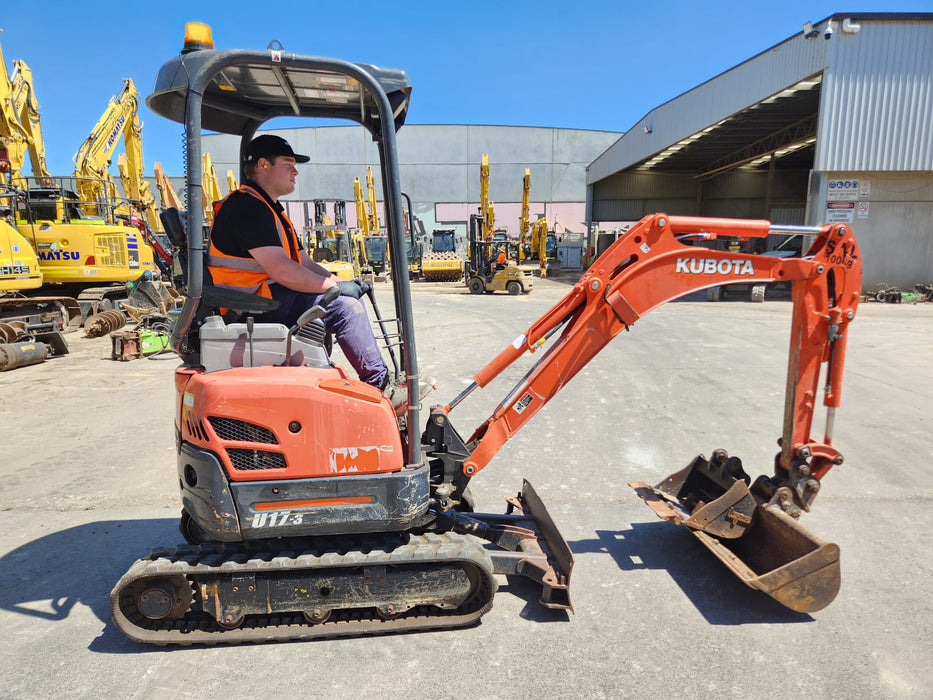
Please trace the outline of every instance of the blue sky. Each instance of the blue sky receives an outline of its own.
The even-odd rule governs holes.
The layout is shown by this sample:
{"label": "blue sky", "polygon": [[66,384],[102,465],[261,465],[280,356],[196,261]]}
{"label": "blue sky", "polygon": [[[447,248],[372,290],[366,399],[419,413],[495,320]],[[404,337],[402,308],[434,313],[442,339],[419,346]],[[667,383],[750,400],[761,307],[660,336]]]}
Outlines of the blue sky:
{"label": "blue sky", "polygon": [[[73,172],[72,158],[126,78],[131,78],[142,96],[148,96],[159,66],[181,50],[185,22],[200,21],[211,25],[216,47],[261,49],[277,38],[288,52],[328,56],[406,69],[414,87],[408,124],[503,124],[625,131],[651,109],[801,31],[802,24],[842,12],[933,12],[933,0],[846,1],[842,6],[822,1],[747,2],[662,0],[636,3],[625,0],[506,0],[374,2],[369,0],[289,3],[225,2],[134,3],[87,0],[80,3],[5,3],[0,16],[0,41],[10,73],[13,60],[23,60],[33,71],[50,171],[61,176]],[[158,160],[169,175],[182,175],[182,127],[141,108],[146,175]]]}

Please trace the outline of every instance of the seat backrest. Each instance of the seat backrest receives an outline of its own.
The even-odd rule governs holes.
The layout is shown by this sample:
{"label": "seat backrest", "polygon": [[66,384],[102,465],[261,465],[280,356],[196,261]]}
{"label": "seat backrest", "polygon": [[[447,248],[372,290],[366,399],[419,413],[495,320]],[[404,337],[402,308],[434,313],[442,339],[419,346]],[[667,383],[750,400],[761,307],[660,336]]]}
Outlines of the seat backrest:
{"label": "seat backrest", "polygon": [[169,208],[160,212],[159,216],[166,234],[173,246],[179,249],[187,249],[187,239],[184,215],[176,208]]}
{"label": "seat backrest", "polygon": [[[230,322],[251,314],[259,314],[274,310],[279,307],[279,302],[246,292],[216,287],[213,285],[205,255],[203,266],[203,281],[200,306],[198,313],[203,319],[221,308],[229,309],[223,316]],[[183,272],[183,283],[187,287],[187,237],[184,213],[175,208],[168,208],[159,213],[167,236],[178,252]]]}

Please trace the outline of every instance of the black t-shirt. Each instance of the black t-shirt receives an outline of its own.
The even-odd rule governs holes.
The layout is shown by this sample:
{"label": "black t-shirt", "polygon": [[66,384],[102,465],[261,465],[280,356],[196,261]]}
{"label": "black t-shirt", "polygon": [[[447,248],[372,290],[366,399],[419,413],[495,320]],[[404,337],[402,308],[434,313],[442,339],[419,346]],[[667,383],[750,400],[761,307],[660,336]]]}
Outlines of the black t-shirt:
{"label": "black t-shirt", "polygon": [[[251,258],[250,249],[267,246],[276,246],[281,247],[282,243],[270,208],[250,194],[237,191],[228,196],[215,217],[211,230],[211,240],[220,252],[228,255],[245,258]],[[252,187],[262,195],[282,219],[287,232],[289,228],[284,218],[284,208],[279,202],[272,202],[261,188],[253,182],[247,181],[243,183]]]}

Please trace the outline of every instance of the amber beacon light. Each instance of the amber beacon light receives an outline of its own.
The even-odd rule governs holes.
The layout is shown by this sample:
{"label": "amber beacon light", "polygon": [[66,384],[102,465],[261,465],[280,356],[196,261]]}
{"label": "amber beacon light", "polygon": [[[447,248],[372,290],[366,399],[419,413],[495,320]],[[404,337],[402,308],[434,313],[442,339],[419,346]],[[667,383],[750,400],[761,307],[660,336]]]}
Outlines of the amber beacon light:
{"label": "amber beacon light", "polygon": [[185,31],[184,46],[182,50],[183,54],[194,51],[214,48],[211,29],[208,25],[198,22],[190,22],[185,24]]}

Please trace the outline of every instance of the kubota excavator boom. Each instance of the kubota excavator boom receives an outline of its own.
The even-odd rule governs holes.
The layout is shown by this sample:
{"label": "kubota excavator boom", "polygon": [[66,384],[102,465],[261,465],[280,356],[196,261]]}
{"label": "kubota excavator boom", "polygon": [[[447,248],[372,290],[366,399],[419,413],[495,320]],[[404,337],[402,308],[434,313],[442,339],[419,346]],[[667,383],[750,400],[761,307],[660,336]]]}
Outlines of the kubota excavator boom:
{"label": "kubota excavator boom", "polygon": [[[631,485],[661,517],[688,527],[744,581],[797,611],[817,611],[832,601],[839,587],[838,547],[822,543],[792,520],[811,507],[823,477],[843,456],[831,445],[834,416],[840,401],[848,325],[854,317],[860,294],[862,260],[850,227],[842,223],[815,228],[771,226],[767,221],[690,218],[658,214],[644,218],[604,252],[568,295],[474,376],[474,382],[448,406],[434,409],[424,442],[444,447],[433,456],[443,462],[451,494],[463,493],[469,480],[485,467],[500,448],[614,337],[657,306],[694,291],[733,281],[793,283],[793,306],[781,452],[776,458],[772,477],[760,476],[753,484],[739,461],[718,450],[710,461],[700,457],[653,489],[638,481]],[[485,386],[527,351],[532,352],[562,328],[560,335],[486,422],[463,444],[450,429],[449,411],[476,388]],[[803,258],[782,258],[740,254],[684,245],[683,240],[736,236],[746,238],[784,232],[816,235],[816,239]],[[821,438],[810,435],[818,396],[827,408],[826,432]]]}

